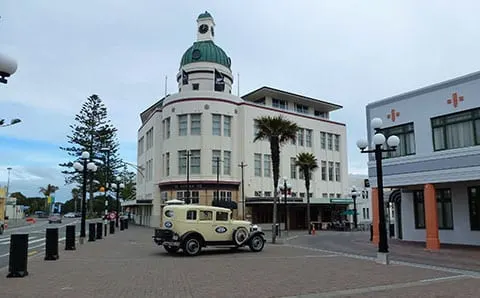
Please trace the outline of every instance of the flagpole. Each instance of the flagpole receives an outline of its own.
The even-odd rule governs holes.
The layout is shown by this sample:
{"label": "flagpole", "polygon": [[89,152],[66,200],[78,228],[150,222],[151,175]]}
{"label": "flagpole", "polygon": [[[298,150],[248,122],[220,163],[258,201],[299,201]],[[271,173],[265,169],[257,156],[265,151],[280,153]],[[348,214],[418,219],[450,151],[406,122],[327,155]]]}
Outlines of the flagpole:
{"label": "flagpole", "polygon": [[168,78],[166,74],[165,79],[165,98],[167,95],[167,88]]}
{"label": "flagpole", "polygon": [[240,88],[240,75],[241,74],[237,73],[237,95],[239,98]]}

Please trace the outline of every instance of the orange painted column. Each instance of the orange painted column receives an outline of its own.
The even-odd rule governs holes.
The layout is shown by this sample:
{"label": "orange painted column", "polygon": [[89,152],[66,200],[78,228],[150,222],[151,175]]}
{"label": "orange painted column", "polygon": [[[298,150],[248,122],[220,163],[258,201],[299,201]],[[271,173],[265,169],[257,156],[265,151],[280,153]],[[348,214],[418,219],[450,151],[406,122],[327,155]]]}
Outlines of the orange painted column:
{"label": "orange painted column", "polygon": [[424,199],[425,215],[426,237],[426,249],[432,250],[436,250],[440,249],[439,233],[438,226],[438,221],[437,204],[435,188],[432,184],[424,184]]}
{"label": "orange painted column", "polygon": [[379,243],[379,215],[378,194],[378,188],[372,188],[372,222],[373,234],[372,241],[375,245]]}

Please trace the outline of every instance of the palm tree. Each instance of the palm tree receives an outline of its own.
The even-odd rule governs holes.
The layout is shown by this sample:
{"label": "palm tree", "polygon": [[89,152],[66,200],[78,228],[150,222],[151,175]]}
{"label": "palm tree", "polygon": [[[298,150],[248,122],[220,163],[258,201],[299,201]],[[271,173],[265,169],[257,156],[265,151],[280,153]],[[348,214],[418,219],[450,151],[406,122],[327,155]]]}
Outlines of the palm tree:
{"label": "palm tree", "polygon": [[[274,190],[273,213],[273,220],[274,226],[277,222],[277,206],[279,174],[280,154],[280,147],[289,141],[296,140],[298,128],[297,124],[279,115],[277,116],[263,116],[254,120],[257,126],[257,130],[255,133],[254,142],[261,140],[269,141],[271,154],[273,175]],[[272,238],[272,243],[275,243],[276,239],[276,231],[273,229]]]}
{"label": "palm tree", "polygon": [[303,153],[299,153],[296,157],[295,165],[299,167],[300,172],[302,172],[305,180],[305,184],[307,196],[307,211],[306,222],[308,229],[308,233],[311,234],[311,228],[309,223],[310,221],[310,191],[309,193],[310,187],[310,182],[313,171],[318,168],[317,158],[311,153],[305,152]]}
{"label": "palm tree", "polygon": [[44,187],[40,187],[39,193],[42,193],[45,197],[45,206],[48,211],[48,197],[49,197],[56,192],[59,188],[60,187],[50,184],[48,184],[46,188]]}

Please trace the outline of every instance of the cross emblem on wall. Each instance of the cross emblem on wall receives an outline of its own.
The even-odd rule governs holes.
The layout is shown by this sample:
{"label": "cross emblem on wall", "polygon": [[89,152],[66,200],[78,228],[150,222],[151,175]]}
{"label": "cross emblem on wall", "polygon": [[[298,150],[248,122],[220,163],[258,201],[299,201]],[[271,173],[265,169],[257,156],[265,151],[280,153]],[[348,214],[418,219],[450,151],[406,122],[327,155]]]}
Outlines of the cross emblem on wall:
{"label": "cross emblem on wall", "polygon": [[453,104],[453,107],[456,108],[460,102],[464,101],[464,97],[462,96],[458,96],[456,92],[452,94],[452,98],[451,98],[447,100],[447,104]]}
{"label": "cross emblem on wall", "polygon": [[391,121],[395,122],[396,118],[400,116],[400,112],[399,112],[394,109],[393,108],[389,114],[387,114],[387,118],[393,120]]}

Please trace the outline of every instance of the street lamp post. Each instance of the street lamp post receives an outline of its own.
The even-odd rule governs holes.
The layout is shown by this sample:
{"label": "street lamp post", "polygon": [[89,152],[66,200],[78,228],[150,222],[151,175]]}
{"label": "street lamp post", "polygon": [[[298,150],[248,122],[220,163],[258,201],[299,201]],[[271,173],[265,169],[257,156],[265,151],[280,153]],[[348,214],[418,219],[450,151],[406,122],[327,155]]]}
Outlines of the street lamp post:
{"label": "street lamp post", "polygon": [[10,178],[10,173],[12,169],[11,167],[7,167],[8,175],[7,186],[6,191],[6,195],[7,199],[9,198],[9,194]]}
{"label": "street lamp post", "polygon": [[7,84],[7,78],[9,77],[16,72],[17,68],[17,64],[16,61],[6,55],[0,54],[0,83]]}
{"label": "street lamp post", "polygon": [[[373,137],[373,141],[375,148],[367,151],[368,141],[362,139],[357,141],[357,145],[362,153],[375,153],[377,179],[378,197],[379,221],[379,239],[378,252],[384,254],[388,254],[388,246],[385,219],[384,201],[383,192],[383,182],[382,159],[382,152],[391,152],[395,151],[401,140],[395,135],[390,135],[387,141],[385,137],[381,132],[381,127],[383,123],[380,118],[375,118],[371,120],[371,127],[375,130],[375,134]],[[386,140],[388,146],[385,150],[382,147]]]}
{"label": "street lamp post", "polygon": [[287,177],[283,177],[283,186],[281,183],[279,187],[281,191],[284,195],[284,203],[285,221],[285,230],[288,234],[288,217],[289,213],[288,206],[288,201],[287,196],[288,192],[291,188],[291,186],[288,182]]}
{"label": "street lamp post", "polygon": [[246,207],[245,200],[245,196],[244,179],[244,168],[247,167],[247,163],[246,165],[243,161],[239,164],[239,167],[241,167],[241,174],[242,192],[242,219],[245,220],[245,205]]}
{"label": "street lamp post", "polygon": [[353,210],[354,214],[353,213],[354,228],[357,229],[358,227],[357,209],[356,198],[357,200],[357,192],[355,186],[353,186],[352,189],[351,194],[354,206]]}
{"label": "street lamp post", "polygon": [[82,195],[81,223],[80,238],[80,244],[83,244],[86,236],[86,232],[85,228],[86,222],[86,209],[87,177],[87,171],[94,172],[97,170],[97,166],[92,162],[88,162],[90,155],[88,151],[83,151],[81,157],[82,163],[78,162],[74,162],[73,166],[77,171],[82,172],[83,176]]}
{"label": "street lamp post", "polygon": [[121,188],[122,189],[125,187],[123,183],[120,183],[121,179],[122,178],[118,177],[116,179],[117,182],[115,187],[116,189],[116,226],[118,229],[119,225],[119,221],[120,205],[119,196]]}

